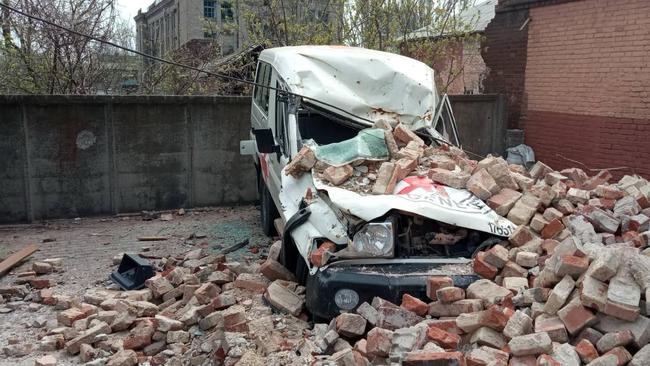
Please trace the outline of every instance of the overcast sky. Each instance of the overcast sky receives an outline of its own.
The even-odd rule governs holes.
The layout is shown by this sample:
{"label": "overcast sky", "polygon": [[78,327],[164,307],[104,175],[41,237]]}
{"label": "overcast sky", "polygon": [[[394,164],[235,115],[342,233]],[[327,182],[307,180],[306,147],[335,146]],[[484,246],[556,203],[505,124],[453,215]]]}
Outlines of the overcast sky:
{"label": "overcast sky", "polygon": [[137,13],[140,8],[144,9],[154,2],[154,0],[118,0],[118,8],[121,14],[122,18],[129,20],[133,28],[135,27],[135,23],[133,20],[133,18]]}

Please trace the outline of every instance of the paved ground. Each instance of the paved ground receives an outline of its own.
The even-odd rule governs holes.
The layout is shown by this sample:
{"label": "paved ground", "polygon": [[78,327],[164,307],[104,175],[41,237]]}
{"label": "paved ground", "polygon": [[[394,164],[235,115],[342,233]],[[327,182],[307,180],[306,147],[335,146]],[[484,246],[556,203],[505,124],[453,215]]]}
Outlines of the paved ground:
{"label": "paved ground", "polygon": [[[248,239],[250,244],[228,256],[230,260],[245,262],[256,260],[268,250],[271,240],[262,233],[259,221],[259,211],[255,206],[231,207],[186,212],[182,217],[175,212],[171,221],[156,219],[144,221],[142,216],[87,218],[51,221],[43,224],[18,226],[0,226],[0,260],[30,243],[38,244],[40,249],[25,262],[0,280],[0,286],[13,284],[16,278],[15,273],[31,270],[32,263],[36,260],[48,258],[64,258],[64,272],[47,276],[59,283],[54,289],[57,294],[80,295],[87,289],[103,283],[116,268],[113,264],[113,257],[119,253],[128,252],[141,253],[146,246],[146,254],[160,257],[182,253],[197,247],[207,247],[215,252]],[[0,349],[7,345],[12,337],[17,337],[21,343],[35,341],[44,328],[36,329],[31,326],[35,319],[48,319],[48,328],[56,325],[55,311],[50,307],[42,307],[35,311],[30,311],[26,304],[17,304],[15,312],[0,315]],[[46,353],[40,352],[19,359],[7,357],[0,351],[0,365],[33,365],[34,356]],[[169,238],[163,241],[144,242],[137,239],[143,236],[161,236]]]}

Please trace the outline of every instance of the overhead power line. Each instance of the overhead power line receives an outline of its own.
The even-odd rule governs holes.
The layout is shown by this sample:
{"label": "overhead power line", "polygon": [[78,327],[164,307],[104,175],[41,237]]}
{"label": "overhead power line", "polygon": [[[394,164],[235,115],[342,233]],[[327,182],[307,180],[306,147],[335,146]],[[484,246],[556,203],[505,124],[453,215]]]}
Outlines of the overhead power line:
{"label": "overhead power line", "polygon": [[110,41],[86,34],[37,16],[33,15],[11,6],[0,2],[0,6],[26,17],[43,23],[76,35],[82,37],[107,45],[150,59],[163,63],[191,70],[211,76],[259,87],[274,90],[280,93],[294,96],[313,101],[337,110],[347,115],[364,121],[372,124],[374,121],[354,114],[334,105],[309,97],[300,94],[261,84],[248,80],[235,77],[220,73],[214,72],[162,58],[157,56],[151,55]]}
{"label": "overhead power line", "polygon": [[[243,79],[220,73],[214,72],[162,58],[157,56],[152,55],[121,45],[114,42],[83,33],[43,18],[23,11],[0,1],[0,6],[20,15],[43,23],[81,37],[89,39],[99,43],[111,46],[124,51],[163,63],[191,70],[211,76],[263,88],[274,90],[282,94],[290,95],[315,102],[324,106],[329,107],[352,117],[369,123],[372,125],[375,121],[354,114],[341,108],[326,102],[313,98],[278,88],[257,83],[254,81]],[[453,146],[450,142],[430,136],[435,141],[446,145]],[[462,149],[475,156],[482,157],[481,155]]]}

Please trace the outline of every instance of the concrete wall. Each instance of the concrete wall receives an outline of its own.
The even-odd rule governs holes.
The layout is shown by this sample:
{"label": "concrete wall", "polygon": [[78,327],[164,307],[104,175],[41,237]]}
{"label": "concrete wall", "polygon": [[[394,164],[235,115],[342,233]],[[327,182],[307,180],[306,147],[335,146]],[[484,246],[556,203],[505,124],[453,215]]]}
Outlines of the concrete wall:
{"label": "concrete wall", "polygon": [[15,222],[64,217],[198,206],[237,204],[254,201],[256,196],[255,177],[251,158],[239,156],[239,141],[248,136],[250,103],[246,97],[106,97],[56,96],[2,96],[0,100],[0,183],[0,222]]}
{"label": "concrete wall", "polygon": [[[239,155],[239,140],[248,138],[250,126],[250,103],[248,97],[180,97],[38,96],[0,96],[0,218],[0,222],[30,222],[35,220],[186,207],[229,205],[252,202],[256,199],[255,172],[251,157]],[[470,151],[485,155],[492,152],[502,153],[505,146],[505,125],[502,100],[496,95],[461,95],[450,97],[457,119],[462,144]]]}

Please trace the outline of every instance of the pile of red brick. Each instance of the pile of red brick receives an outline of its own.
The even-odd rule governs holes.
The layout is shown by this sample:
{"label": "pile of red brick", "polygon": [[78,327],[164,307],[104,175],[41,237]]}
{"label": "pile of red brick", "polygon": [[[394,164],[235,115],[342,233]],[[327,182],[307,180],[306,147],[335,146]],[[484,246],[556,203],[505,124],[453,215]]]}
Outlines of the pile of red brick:
{"label": "pile of red brick", "polygon": [[[79,355],[79,362],[90,365],[129,366],[146,363],[150,365],[260,365],[265,358],[276,364],[308,364],[313,356],[304,358],[292,351],[301,347],[304,332],[309,328],[303,308],[305,288],[293,282],[293,275],[273,259],[246,265],[236,262],[227,262],[225,256],[210,254],[200,248],[180,257],[166,258],[157,263],[161,272],[146,281],[144,290],[118,291],[114,289],[90,289],[80,298],[57,294],[55,289],[41,289],[33,293],[23,284],[2,290],[11,301],[27,299],[51,306],[58,310],[57,327],[43,330],[37,345],[15,344],[4,350],[9,355],[22,355],[45,351],[48,355],[37,360],[37,365],[49,365],[56,361],[56,351],[64,349],[69,356]],[[276,257],[279,251],[279,242],[272,246],[269,256]],[[269,304],[279,311],[274,314]]]}
{"label": "pile of red brick", "polygon": [[605,169],[592,176],[578,168],[555,171],[539,161],[530,170],[508,163],[502,158],[490,156],[480,161],[470,160],[464,152],[453,147],[429,147],[417,136],[399,125],[395,127],[379,124],[384,129],[390,156],[390,161],[353,163],[349,168],[320,167],[314,158],[298,172],[314,169],[317,175],[332,184],[357,189],[369,175],[373,186],[361,192],[378,194],[392,193],[396,182],[408,175],[426,175],[436,182],[455,188],[469,190],[500,215],[518,225],[506,241],[476,255],[473,270],[484,278],[465,289],[455,287],[449,277],[432,277],[427,282],[428,297],[434,302],[426,303],[405,294],[400,306],[376,298],[372,304],[365,303],[353,314],[340,315],[328,328],[317,325],[312,341],[318,351],[332,350],[337,335],[355,343],[353,350],[336,348],[330,359],[346,365],[362,365],[368,361],[378,364],[401,361],[403,365],[592,365],[650,365],[650,232],[650,182],[637,176],[624,176],[619,182],[610,182],[613,176]]}
{"label": "pile of red brick", "polygon": [[[471,175],[458,168],[432,168],[432,178],[441,183],[469,189],[499,213],[519,225],[507,240],[477,255],[473,262],[474,272],[485,278],[464,289],[455,287],[450,277],[429,277],[427,284],[427,295],[433,302],[427,303],[406,294],[399,306],[377,298],[370,304],[364,303],[352,314],[342,314],[326,328],[315,327],[315,344],[326,344],[336,338],[334,332],[349,341],[356,340],[353,350],[340,350],[329,358],[345,365],[362,365],[369,361],[378,364],[401,361],[403,365],[589,365],[593,366],[650,365],[650,254],[650,182],[635,176],[625,176],[617,183],[610,183],[611,175],[605,170],[589,178],[581,169],[569,169],[558,172],[539,162],[528,171],[509,165],[501,158],[489,157],[473,164],[461,155],[455,155],[474,166]],[[453,152],[444,155],[453,159]]]}

